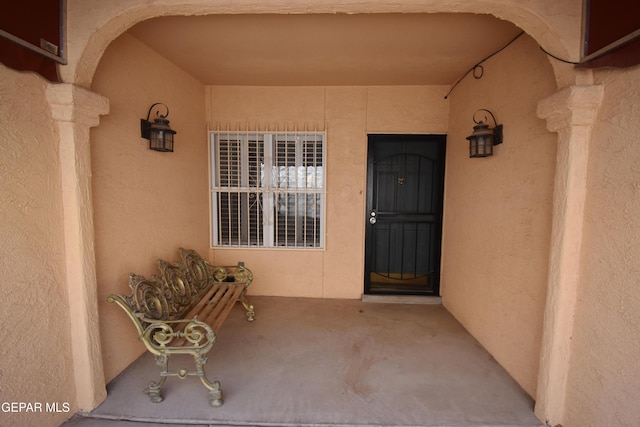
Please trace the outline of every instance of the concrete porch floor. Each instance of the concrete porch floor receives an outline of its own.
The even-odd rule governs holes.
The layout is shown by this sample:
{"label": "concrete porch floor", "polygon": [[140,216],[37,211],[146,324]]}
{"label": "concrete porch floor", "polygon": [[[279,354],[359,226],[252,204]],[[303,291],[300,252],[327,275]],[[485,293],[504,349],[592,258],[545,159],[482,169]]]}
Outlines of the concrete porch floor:
{"label": "concrete porch floor", "polygon": [[[221,380],[225,401],[221,408],[212,408],[208,405],[207,391],[197,378],[169,378],[163,388],[165,400],[159,404],[152,403],[142,391],[151,380],[158,380],[158,367],[147,352],[109,384],[107,400],[89,414],[78,414],[63,425],[67,427],[147,427],[163,425],[228,426],[543,426],[533,413],[533,401],[464,328],[440,305],[408,304],[297,298],[253,297],[249,300],[255,306],[256,320],[252,324],[245,321],[242,306],[236,307],[219,332],[217,342],[210,353],[206,370],[209,378]],[[173,369],[194,366],[188,357],[170,365]]]}

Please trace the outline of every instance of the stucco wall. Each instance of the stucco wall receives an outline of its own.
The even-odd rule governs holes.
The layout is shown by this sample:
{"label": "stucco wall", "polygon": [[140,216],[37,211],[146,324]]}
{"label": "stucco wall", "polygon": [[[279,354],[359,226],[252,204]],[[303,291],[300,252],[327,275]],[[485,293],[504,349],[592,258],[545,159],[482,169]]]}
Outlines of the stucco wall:
{"label": "stucco wall", "polygon": [[[446,170],[442,274],[442,294],[444,304],[530,394],[535,397],[546,291],[551,222],[552,196],[555,168],[556,136],[546,130],[545,122],[537,118],[536,109],[538,101],[554,92],[555,86],[550,64],[531,38],[524,36],[484,64],[484,77],[476,80],[470,76],[457,87],[451,96],[450,125]],[[467,136],[473,131],[473,113],[480,108],[490,109],[504,128],[504,144],[495,147],[493,157],[474,159],[469,158]]]}
{"label": "stucco wall", "polygon": [[606,86],[605,95],[590,147],[589,167],[585,213],[584,243],[582,251],[581,276],[572,343],[569,374],[565,426],[593,425],[628,426],[637,425],[640,419],[640,338],[640,290],[638,286],[640,249],[640,153],[638,149],[638,136],[640,132],[640,66],[632,69],[617,71],[596,71],[595,82]]}
{"label": "stucco wall", "polygon": [[[93,81],[92,90],[108,98],[110,102],[110,114],[102,118],[100,126],[92,130],[91,147],[93,182],[96,259],[102,346],[106,381],[110,380],[145,349],[137,340],[131,322],[119,308],[104,301],[109,293],[129,293],[128,276],[131,272],[148,276],[157,272],[156,261],[159,257],[170,261],[177,259],[179,246],[195,249],[206,257],[208,248],[207,155],[204,92],[202,84],[126,33],[112,43],[102,59]],[[148,141],[140,137],[140,118],[146,118],[149,107],[156,102],[165,103],[169,109],[170,126],[176,131],[174,153],[157,152],[148,149]]]}
{"label": "stucco wall", "polygon": [[364,270],[364,239],[367,133],[409,133],[446,134],[448,123],[448,101],[443,99],[449,87],[246,87],[212,86],[207,88],[209,124],[214,129],[218,124],[245,127],[285,126],[302,128],[306,124],[312,127],[316,124],[327,131],[327,179],[326,238],[325,250],[267,250],[216,248],[211,252],[216,263],[236,263],[243,260],[252,270],[255,278],[249,293],[264,295],[336,298],[360,298],[363,292]]}
{"label": "stucco wall", "polygon": [[[0,402],[41,403],[42,412],[17,413],[3,410],[0,414],[0,425],[57,425],[76,410],[75,393],[69,331],[69,310],[65,282],[63,224],[60,172],[57,138],[49,107],[45,99],[46,82],[34,74],[19,73],[0,65],[0,209],[2,220],[0,224],[0,269],[2,276],[0,283],[0,383]],[[46,403],[68,404],[68,413],[46,413]]]}

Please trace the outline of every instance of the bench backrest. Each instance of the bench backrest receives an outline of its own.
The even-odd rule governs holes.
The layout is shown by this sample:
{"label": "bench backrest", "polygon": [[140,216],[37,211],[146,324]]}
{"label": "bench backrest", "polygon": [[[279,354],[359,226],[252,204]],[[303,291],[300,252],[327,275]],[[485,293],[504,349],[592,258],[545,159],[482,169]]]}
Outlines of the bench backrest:
{"label": "bench backrest", "polygon": [[196,251],[179,248],[181,260],[174,264],[161,260],[157,261],[161,275],[154,275],[149,279],[136,274],[131,274],[129,278],[129,285],[132,291],[132,295],[125,298],[131,309],[138,317],[159,320],[174,320],[183,318],[209,289],[216,283],[233,282],[240,286],[247,287],[252,279],[251,273],[242,266],[213,266],[198,255]]}

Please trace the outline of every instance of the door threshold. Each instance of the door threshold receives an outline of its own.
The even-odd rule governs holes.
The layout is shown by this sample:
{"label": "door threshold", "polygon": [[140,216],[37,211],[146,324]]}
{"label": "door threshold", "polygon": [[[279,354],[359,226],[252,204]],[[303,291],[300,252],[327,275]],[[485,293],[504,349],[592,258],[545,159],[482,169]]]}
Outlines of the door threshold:
{"label": "door threshold", "polygon": [[408,304],[442,304],[442,298],[438,296],[423,296],[395,295],[380,295],[362,294],[362,302],[385,303]]}

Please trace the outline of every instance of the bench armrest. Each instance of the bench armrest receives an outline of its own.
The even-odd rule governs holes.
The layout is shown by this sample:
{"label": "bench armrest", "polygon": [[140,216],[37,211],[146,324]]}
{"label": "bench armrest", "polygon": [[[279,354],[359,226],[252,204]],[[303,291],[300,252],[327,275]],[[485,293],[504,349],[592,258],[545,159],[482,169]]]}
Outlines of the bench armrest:
{"label": "bench armrest", "polygon": [[214,282],[233,282],[243,284],[246,289],[253,280],[253,274],[248,268],[239,265],[229,266],[224,266],[208,265],[209,273]]}
{"label": "bench armrest", "polygon": [[193,353],[205,354],[209,351],[216,341],[216,335],[210,326],[203,322],[198,320],[197,317],[192,319],[168,320],[159,320],[142,318],[141,321],[147,325],[142,333],[141,338],[147,348],[154,354],[195,354]]}

